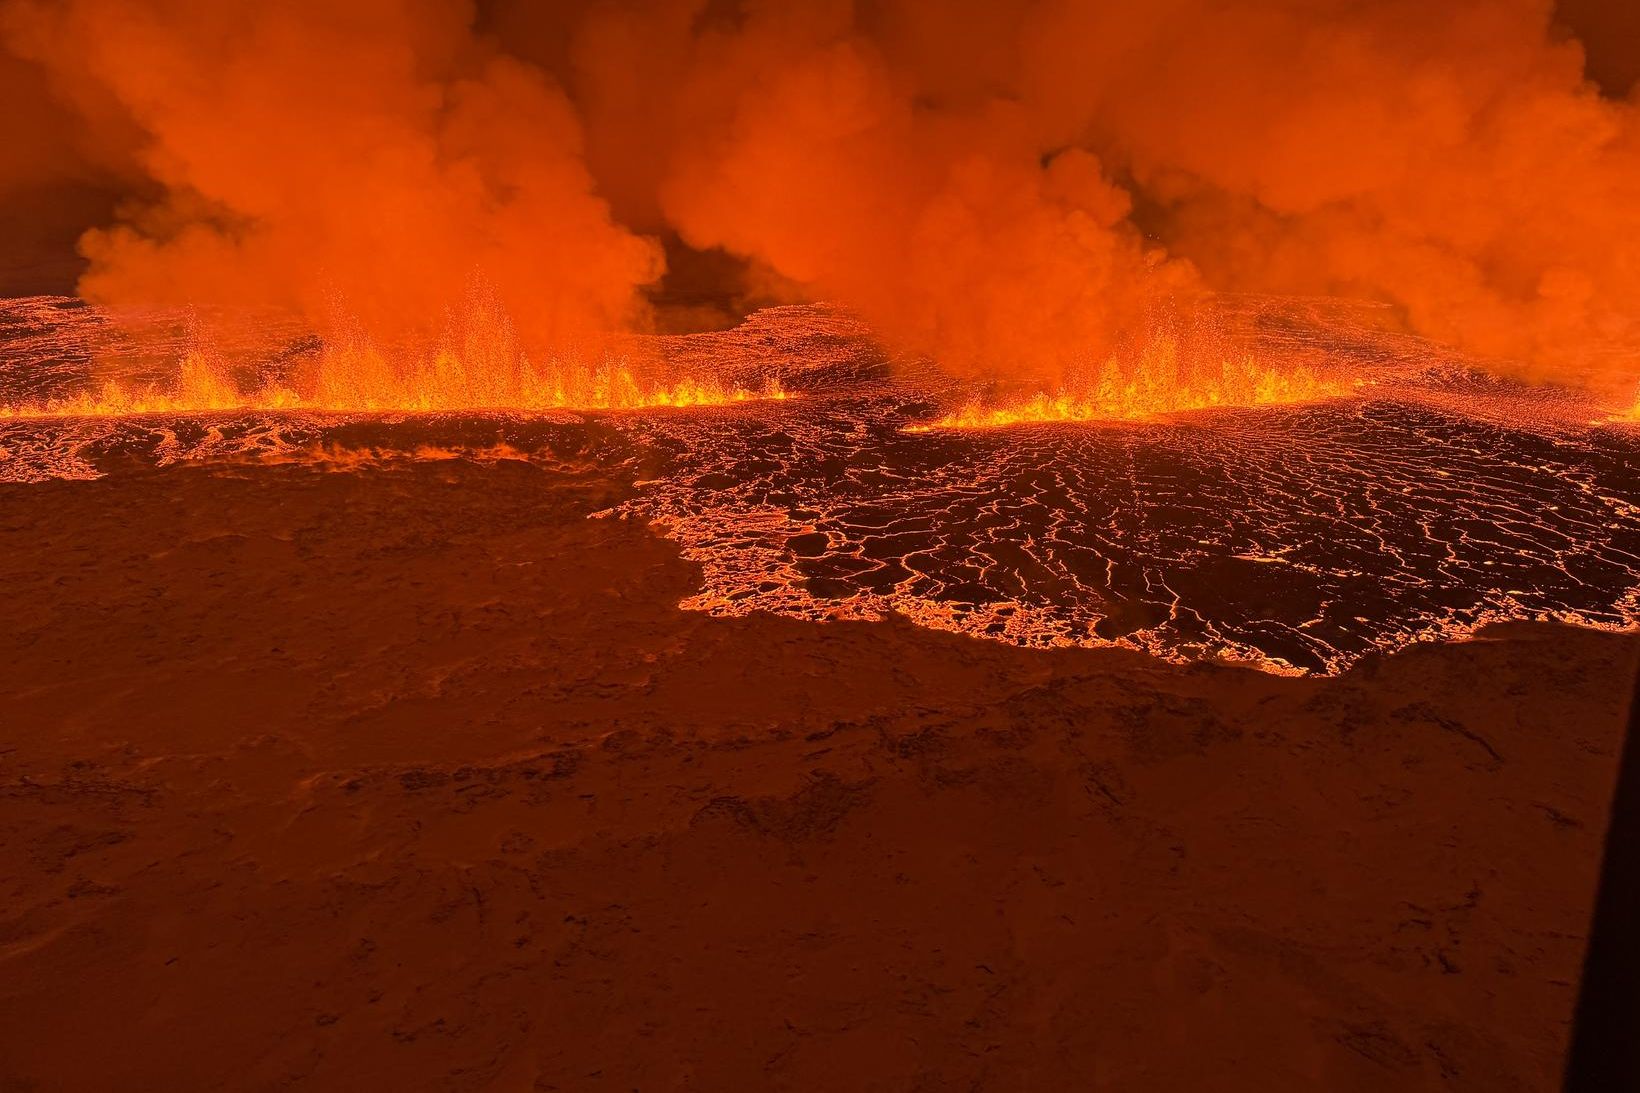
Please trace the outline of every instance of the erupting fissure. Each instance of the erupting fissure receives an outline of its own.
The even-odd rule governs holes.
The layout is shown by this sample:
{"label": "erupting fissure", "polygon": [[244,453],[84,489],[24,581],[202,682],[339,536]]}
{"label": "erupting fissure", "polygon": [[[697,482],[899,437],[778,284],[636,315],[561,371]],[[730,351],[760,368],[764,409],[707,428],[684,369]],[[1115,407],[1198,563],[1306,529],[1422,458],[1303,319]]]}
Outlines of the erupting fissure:
{"label": "erupting fissure", "polygon": [[514,395],[412,384],[360,387],[351,384],[306,398],[287,387],[269,386],[243,395],[230,384],[219,380],[196,385],[187,384],[172,392],[146,388],[134,388],[109,380],[99,390],[33,404],[0,406],[0,419],[59,417],[114,417],[143,414],[301,410],[324,412],[411,413],[470,410],[546,411],[550,410],[619,411],[716,406],[759,400],[782,400],[791,396],[774,380],[759,388],[731,387],[712,381],[682,380],[669,384],[645,386],[625,367],[578,368],[569,375],[523,386]]}
{"label": "erupting fissure", "polygon": [[243,387],[233,379],[236,368],[209,352],[186,352],[171,383],[138,384],[114,379],[69,395],[0,407],[0,419],[47,417],[114,417],[140,414],[239,411],[387,412],[605,410],[619,411],[715,406],[758,400],[782,400],[789,396],[776,378],[749,386],[711,377],[651,378],[627,361],[612,359],[593,364],[556,360],[542,367],[520,353],[501,356],[475,345],[466,353],[445,349],[429,357],[397,357],[364,342],[325,347],[314,361],[291,376]]}
{"label": "erupting fissure", "polygon": [[1157,337],[1130,363],[1112,356],[1092,378],[1071,381],[1051,393],[1044,391],[995,406],[973,401],[931,423],[911,426],[909,431],[997,428],[1021,424],[1059,422],[1142,421],[1170,414],[1223,408],[1292,405],[1346,396],[1359,384],[1325,376],[1304,364],[1268,364],[1251,355],[1222,360],[1216,365],[1192,364],[1175,337]]}

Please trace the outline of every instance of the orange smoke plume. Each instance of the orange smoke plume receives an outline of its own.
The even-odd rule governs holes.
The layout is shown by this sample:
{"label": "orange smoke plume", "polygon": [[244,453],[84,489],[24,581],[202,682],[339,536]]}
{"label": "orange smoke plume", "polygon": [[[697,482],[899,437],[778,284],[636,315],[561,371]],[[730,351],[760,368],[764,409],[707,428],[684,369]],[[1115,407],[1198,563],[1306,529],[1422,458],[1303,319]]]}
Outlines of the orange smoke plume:
{"label": "orange smoke plume", "polygon": [[474,10],[461,0],[290,0],[248,7],[200,0],[23,0],[4,7],[4,29],[14,48],[48,67],[63,97],[82,102],[112,95],[145,136],[137,154],[154,190],[130,202],[117,224],[87,232],[80,245],[91,264],[80,285],[85,297],[114,306],[198,303],[292,308],[322,330],[341,315],[379,341],[435,336],[476,276],[494,290],[529,345],[557,347],[632,322],[642,308],[637,289],[660,273],[658,247],[614,224],[581,157],[579,120],[564,93],[545,72],[511,58],[473,30]]}
{"label": "orange smoke plume", "polygon": [[1055,4],[1028,37],[1029,95],[1093,143],[1147,196],[1160,237],[1219,286],[1370,296],[1396,303],[1416,331],[1540,378],[1611,386],[1635,375],[1640,269],[1619,242],[1640,234],[1640,107],[1605,97],[1585,78],[1581,47],[1554,27],[1552,0],[1458,0],[1435,7],[1406,0],[1216,3],[1168,0],[1154,5]]}
{"label": "orange smoke plume", "polygon": [[[1605,96],[1584,78],[1582,49],[1555,24],[1551,0],[1458,0],[1435,9],[1414,0],[1169,0],[1141,5],[1099,0],[1051,0],[1008,6],[973,2],[744,2],[725,18],[716,4],[602,4],[579,63],[578,94],[608,126],[620,102],[663,102],[663,117],[633,121],[665,154],[651,178],[667,217],[693,244],[727,247],[770,267],[808,294],[832,297],[856,307],[893,339],[960,369],[1048,378],[1102,359],[1114,336],[1139,324],[1155,298],[1213,288],[1356,295],[1394,303],[1414,330],[1531,377],[1611,387],[1635,375],[1640,268],[1619,242],[1640,233],[1640,106]],[[646,18],[689,10],[692,37],[645,39]],[[638,96],[622,81],[659,72],[674,90]],[[607,42],[621,42],[620,69],[600,66]]]}
{"label": "orange smoke plume", "polygon": [[688,240],[752,255],[811,293],[850,303],[896,347],[933,356],[953,371],[1057,380],[1071,367],[1103,357],[1124,321],[1163,296],[1196,290],[1194,271],[1146,244],[1128,221],[1130,196],[1108,180],[1094,155],[1074,147],[1048,155],[1034,142],[1029,119],[1004,102],[988,103],[971,114],[937,117],[914,104],[879,51],[858,40],[847,40],[796,58],[754,79],[757,90],[737,103],[725,132],[682,151],[662,190],[666,210]]}
{"label": "orange smoke plume", "polygon": [[[272,304],[295,310],[324,334],[361,329],[376,343],[435,342],[475,279],[491,286],[532,359],[571,358],[605,333],[645,323],[644,289],[662,274],[656,233],[741,257],[746,277],[790,296],[831,299],[861,313],[892,347],[963,373],[1061,390],[1149,331],[1158,303],[1236,290],[1357,296],[1393,303],[1407,326],[1508,372],[1629,396],[1640,337],[1640,266],[1625,243],[1640,236],[1640,104],[1586,78],[1584,49],[1559,23],[1553,0],[1210,0],[1041,0],[1009,6],[973,0],[485,0],[288,0],[249,8],[195,0],[0,0],[2,40],[49,78],[59,106],[81,117],[87,143],[129,183],[119,217],[85,233],[83,294],[107,304]],[[1606,50],[1600,72],[1623,69]]]}

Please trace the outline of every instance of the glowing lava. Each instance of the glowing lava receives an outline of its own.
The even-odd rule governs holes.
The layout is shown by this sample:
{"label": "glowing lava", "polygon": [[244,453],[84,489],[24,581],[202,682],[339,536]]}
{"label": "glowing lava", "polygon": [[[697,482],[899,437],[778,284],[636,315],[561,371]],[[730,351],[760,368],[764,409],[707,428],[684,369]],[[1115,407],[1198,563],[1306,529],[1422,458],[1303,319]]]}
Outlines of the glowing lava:
{"label": "glowing lava", "polygon": [[[244,395],[219,378],[200,383],[185,382],[174,391],[129,388],[116,381],[106,382],[100,390],[39,403],[0,407],[0,420],[58,417],[118,417],[143,414],[297,410],[328,412],[423,412],[473,410],[506,410],[532,412],[555,410],[606,410],[619,411],[714,406],[759,400],[782,400],[790,396],[773,379],[760,388],[731,387],[709,380],[683,379],[670,384],[645,385],[625,366],[576,369],[537,379],[510,390],[488,390],[461,385],[422,384],[411,381],[360,384],[355,376],[323,388],[307,398],[288,388],[272,385]],[[197,369],[184,365],[184,376]]]}
{"label": "glowing lava", "polygon": [[0,420],[57,417],[120,417],[128,415],[230,411],[421,412],[472,410],[548,411],[553,410],[633,410],[710,406],[789,397],[778,381],[771,379],[754,388],[708,378],[648,379],[625,361],[607,361],[594,365],[557,361],[541,367],[519,352],[470,343],[464,353],[445,348],[429,358],[390,355],[367,343],[326,346],[304,375],[243,390],[233,377],[234,369],[208,353],[192,351],[183,356],[173,383],[140,386],[109,379],[93,390],[0,408]]}
{"label": "glowing lava", "polygon": [[1138,359],[1128,364],[1112,356],[1093,378],[1071,383],[1053,393],[1041,392],[1027,398],[993,407],[973,402],[933,422],[909,427],[912,432],[939,429],[985,429],[1032,423],[1148,420],[1170,414],[1233,407],[1292,405],[1347,396],[1357,385],[1330,379],[1302,364],[1273,365],[1248,356],[1222,360],[1217,366],[1189,364],[1177,338],[1159,337],[1147,345]]}
{"label": "glowing lava", "polygon": [[[1206,413],[1129,428],[908,430],[935,404],[951,404],[952,378],[886,357],[861,325],[833,309],[793,306],[761,311],[730,331],[638,338],[608,359],[630,361],[632,375],[721,376],[708,391],[731,398],[776,376],[803,397],[788,403],[749,403],[738,412],[594,416],[507,413],[143,415],[179,405],[235,410],[254,396],[270,407],[435,408],[474,403],[557,405],[559,376],[566,400],[675,406],[694,389],[598,381],[596,370],[529,373],[512,354],[501,380],[458,342],[414,369],[388,354],[374,364],[264,326],[236,362],[235,384],[210,357],[188,359],[188,342],[146,335],[135,348],[86,306],[65,300],[0,301],[0,383],[11,403],[48,403],[53,393],[98,389],[83,365],[120,378],[103,403],[130,416],[0,421],[0,484],[119,478],[135,466],[239,465],[242,474],[289,463],[346,473],[454,458],[498,465],[525,458],[544,472],[625,482],[603,514],[653,525],[702,569],[702,587],[681,604],[722,616],[764,612],[813,621],[902,617],[920,625],[1032,648],[1116,646],[1179,662],[1222,659],[1277,672],[1340,673],[1367,656],[1424,641],[1462,640],[1489,623],[1544,620],[1622,631],[1640,626],[1640,432],[1588,426],[1615,403],[1487,380],[1419,341],[1348,322],[1311,302],[1252,301],[1246,354],[1178,352],[1178,358],[1216,363],[1189,375],[1188,395],[1085,399],[1108,416],[1317,399],[1306,405],[1258,413]],[[1352,399],[1329,401],[1334,376],[1366,383]],[[1142,373],[1127,369],[1119,382],[1143,392]],[[169,393],[142,402],[145,382]],[[1225,370],[1219,361],[1266,362]]]}

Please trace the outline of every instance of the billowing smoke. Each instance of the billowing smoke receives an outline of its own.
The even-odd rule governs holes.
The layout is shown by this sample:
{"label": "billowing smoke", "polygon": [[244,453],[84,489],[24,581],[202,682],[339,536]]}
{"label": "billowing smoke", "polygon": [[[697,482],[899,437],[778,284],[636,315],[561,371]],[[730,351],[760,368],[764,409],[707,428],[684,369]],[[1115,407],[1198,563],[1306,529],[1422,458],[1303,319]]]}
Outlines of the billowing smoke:
{"label": "billowing smoke", "polygon": [[[1063,5],[1047,15],[1031,35],[1029,93],[1095,144],[1144,192],[1169,248],[1194,260],[1212,283],[1236,287],[1373,296],[1398,303],[1415,330],[1483,355],[1521,361],[1552,377],[1604,379],[1636,374],[1632,358],[1613,364],[1607,350],[1632,341],[1640,311],[1640,267],[1628,242],[1640,236],[1640,112],[1633,102],[1610,102],[1584,79],[1580,47],[1554,32],[1550,0],[1457,0],[1433,6],[1405,0],[1218,3],[1174,0],[1141,6]],[[1068,52],[1067,41],[1094,44]]]}
{"label": "billowing smoke", "polygon": [[[57,96],[100,131],[136,132],[137,185],[117,221],[86,233],[84,293],[113,303],[212,300],[285,304],[317,317],[337,309],[388,330],[432,321],[477,277],[494,288],[521,332],[544,343],[644,321],[640,289],[660,276],[657,235],[737,255],[762,283],[855,308],[892,343],[964,372],[1046,381],[1094,360],[1163,310],[1215,289],[1340,294],[1391,302],[1412,329],[1536,378],[1632,388],[1640,310],[1640,104],[1587,79],[1583,46],[1558,24],[1553,0],[1043,0],[1010,6],[971,0],[583,0],[577,3],[291,0],[253,7],[188,0],[1,0],[9,46],[48,72]],[[129,125],[108,125],[111,102]]]}
{"label": "billowing smoke", "polygon": [[135,155],[156,192],[128,204],[116,224],[89,230],[80,245],[91,264],[79,287],[89,299],[116,304],[227,304],[294,308],[320,325],[342,320],[384,340],[434,332],[477,283],[500,300],[521,334],[534,343],[554,343],[633,321],[640,286],[659,274],[659,248],[614,223],[582,160],[580,121],[551,76],[511,57],[473,31],[474,10],[460,0],[291,0],[250,6],[204,0],[71,0],[8,4],[3,25],[15,49],[45,65],[66,101],[115,100],[144,135]]}

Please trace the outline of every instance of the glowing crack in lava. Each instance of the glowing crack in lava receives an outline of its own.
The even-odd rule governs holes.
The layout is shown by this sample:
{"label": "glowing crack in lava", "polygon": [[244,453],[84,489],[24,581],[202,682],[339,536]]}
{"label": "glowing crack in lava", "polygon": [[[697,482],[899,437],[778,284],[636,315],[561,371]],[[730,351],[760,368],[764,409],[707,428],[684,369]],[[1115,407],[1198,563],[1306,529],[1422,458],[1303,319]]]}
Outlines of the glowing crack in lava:
{"label": "glowing crack in lava", "polygon": [[[232,458],[238,465],[310,459],[332,469],[512,451],[550,468],[581,460],[633,478],[630,497],[601,516],[649,522],[701,568],[702,586],[682,606],[725,616],[763,610],[805,620],[906,618],[919,625],[1030,647],[1117,646],[1180,662],[1223,658],[1278,672],[1339,673],[1366,656],[1423,641],[1463,639],[1490,622],[1545,620],[1618,630],[1640,626],[1640,435],[1626,426],[1591,426],[1599,411],[1586,395],[1491,380],[1424,342],[1374,329],[1345,307],[1278,299],[1249,304],[1243,317],[1255,357],[1273,367],[1366,381],[1349,393],[1321,401],[1229,408],[1118,425],[1047,421],[1012,429],[907,431],[973,400],[969,388],[924,366],[891,365],[855,321],[824,307],[771,308],[726,332],[654,339],[647,349],[689,374],[715,374],[752,391],[765,376],[799,398],[656,413],[597,415],[470,412],[351,420],[263,408],[203,417],[65,418],[0,421],[0,478],[14,483],[115,474],[142,458],[165,466]],[[0,395],[16,403],[43,384],[67,385],[107,334],[82,307],[39,302],[0,304]]]}
{"label": "glowing crack in lava", "polygon": [[1626,630],[1640,623],[1640,445],[1624,431],[1589,428],[1588,401],[1573,393],[1500,384],[1425,343],[1360,323],[1347,307],[1277,299],[1248,308],[1260,358],[1281,363],[1323,360],[1364,382],[1353,395],[1305,404],[1223,409],[1123,428],[1048,422],[1021,429],[917,431],[906,427],[968,397],[927,376],[860,378],[857,370],[776,414],[671,420],[662,431],[675,456],[671,469],[619,512],[655,522],[705,569],[705,589],[685,605],[725,616],[764,610],[812,620],[901,616],[926,626],[1033,647],[1117,645],[1171,660],[1228,659],[1279,672],[1341,672],[1366,655],[1422,641],[1461,639],[1489,623],[1539,619]]}

